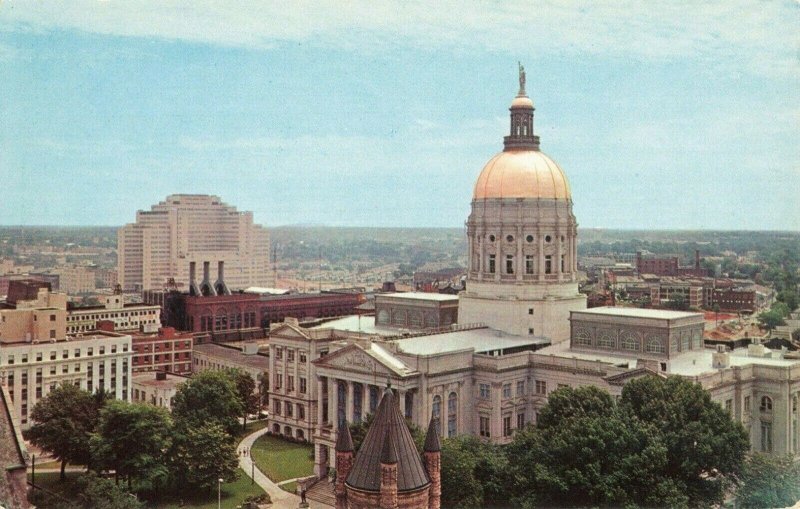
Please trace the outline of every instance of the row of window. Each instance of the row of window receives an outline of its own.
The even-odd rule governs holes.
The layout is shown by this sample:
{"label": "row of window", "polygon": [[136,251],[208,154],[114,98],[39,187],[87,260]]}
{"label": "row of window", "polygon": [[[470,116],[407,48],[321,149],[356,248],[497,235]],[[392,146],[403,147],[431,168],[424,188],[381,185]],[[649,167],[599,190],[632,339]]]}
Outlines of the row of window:
{"label": "row of window", "polygon": [[[307,363],[307,352],[303,350],[296,350],[289,347],[285,348],[286,358],[287,362],[294,362],[296,357],[297,357],[300,363]],[[278,346],[274,347],[275,360],[282,360],[284,356],[284,347]]]}
{"label": "row of window", "polygon": [[[524,428],[526,424],[525,413],[521,412],[516,415],[516,427],[512,429],[512,415],[510,414],[503,415],[502,420],[502,432],[504,437],[510,437],[515,429],[518,430]],[[491,423],[489,415],[479,415],[479,436],[487,438],[491,438]]]}
{"label": "row of window", "polygon": [[[295,377],[292,375],[287,375],[286,380],[286,392],[295,392]],[[274,376],[274,390],[278,390],[282,389],[283,385],[283,375],[277,372]],[[299,384],[298,387],[298,392],[301,394],[307,394],[307,379],[304,377],[298,377]]]}
{"label": "row of window", "polygon": [[[490,234],[486,237],[489,243],[493,243],[497,240],[495,234]],[[529,243],[533,242],[535,238],[533,234],[527,234],[525,237],[525,241]],[[553,239],[553,235],[548,234],[544,236],[544,243],[551,243]],[[505,240],[510,243],[515,241],[515,237],[511,234],[506,234]],[[561,235],[560,238],[561,242],[565,242],[565,236]],[[477,238],[480,239],[480,237]]]}
{"label": "row of window", "polygon": [[[525,255],[524,259],[525,263],[524,268],[524,273],[530,275],[535,274],[535,255]],[[505,256],[505,273],[510,275],[515,273],[515,264],[514,255],[509,254]],[[544,274],[553,274],[553,263],[554,255],[546,255],[544,258]],[[496,273],[496,254],[489,254],[487,258],[487,265],[486,270],[491,274]],[[566,268],[565,255],[560,255],[560,272],[566,272]],[[477,256],[475,259],[477,264]]]}
{"label": "row of window", "polygon": [[295,418],[299,420],[305,420],[306,416],[305,407],[303,404],[295,403],[288,401],[282,401],[278,399],[273,399],[273,414],[279,416],[284,416],[288,418]]}
{"label": "row of window", "polygon": [[[485,383],[479,383],[479,397],[482,399],[491,399],[491,384]],[[534,380],[535,395],[547,395],[547,382],[542,380]],[[524,396],[526,393],[525,380],[520,380],[516,382],[516,390],[515,394],[517,397]],[[512,383],[506,383],[502,385],[502,397],[507,399],[512,397]]]}
{"label": "row of window", "polygon": [[[8,354],[6,357],[6,365],[14,365],[16,362],[16,354]],[[29,353],[25,353],[20,355],[20,363],[24,364],[29,362]],[[58,352],[52,349],[49,353],[49,360],[56,360],[58,357]],[[34,354],[35,362],[39,362],[43,361],[43,352],[37,352]],[[80,358],[82,355],[82,350],[79,348],[74,348],[73,358]],[[61,353],[61,359],[69,359],[69,349],[63,349]],[[110,354],[117,354],[118,345],[112,344],[110,347]],[[94,356],[94,348],[89,346],[86,350],[86,356]],[[106,350],[104,345],[98,348],[98,355],[105,355]],[[122,345],[122,352],[128,352],[128,344],[126,343]]]}

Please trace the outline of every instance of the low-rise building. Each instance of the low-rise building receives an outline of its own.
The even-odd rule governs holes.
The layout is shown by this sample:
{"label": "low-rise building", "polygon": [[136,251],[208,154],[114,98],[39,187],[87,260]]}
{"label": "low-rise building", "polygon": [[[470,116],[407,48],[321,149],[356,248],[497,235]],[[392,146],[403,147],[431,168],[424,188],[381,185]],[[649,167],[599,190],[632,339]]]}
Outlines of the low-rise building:
{"label": "low-rise building", "polygon": [[178,333],[173,327],[163,327],[158,329],[157,333],[132,333],[133,353],[133,372],[137,373],[153,371],[161,371],[187,375],[192,373],[193,334],[189,333]]}
{"label": "low-rise building", "polygon": [[171,411],[178,388],[182,384],[188,379],[188,377],[162,371],[158,371],[154,373],[138,373],[133,375],[132,392],[132,401],[146,403],[156,406],[165,408]]}
{"label": "low-rise building", "polygon": [[375,298],[375,304],[376,324],[417,330],[431,328],[446,327],[458,322],[458,296],[454,295],[423,292],[377,294]]}
{"label": "low-rise building", "polygon": [[193,372],[198,372],[206,370],[216,370],[239,369],[250,375],[255,381],[257,391],[261,386],[262,378],[267,377],[269,366],[269,360],[268,356],[259,352],[259,345],[255,343],[245,343],[239,348],[231,344],[224,345],[209,343],[194,346],[193,353]]}
{"label": "low-rise building", "polygon": [[69,307],[67,314],[67,333],[76,334],[81,332],[95,330],[99,321],[113,321],[115,331],[135,331],[139,330],[156,331],[161,324],[160,316],[161,310],[160,306],[134,303],[126,304],[120,288],[118,286],[112,295],[101,296],[101,305],[86,307]]}

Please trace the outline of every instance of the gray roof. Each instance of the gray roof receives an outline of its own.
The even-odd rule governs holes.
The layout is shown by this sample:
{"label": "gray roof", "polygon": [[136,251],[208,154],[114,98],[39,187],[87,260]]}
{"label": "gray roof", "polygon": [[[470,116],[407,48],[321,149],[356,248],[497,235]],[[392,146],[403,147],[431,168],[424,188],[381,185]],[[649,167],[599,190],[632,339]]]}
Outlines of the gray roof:
{"label": "gray roof", "polygon": [[376,492],[380,492],[381,464],[397,463],[397,484],[399,492],[415,490],[430,484],[430,480],[425,470],[413,439],[397,404],[392,390],[387,387],[375,413],[375,417],[357,454],[352,468],[346,480],[346,485],[360,490]]}
{"label": "gray roof", "polygon": [[655,309],[649,309],[626,307],[619,307],[605,306],[603,307],[591,308],[573,311],[574,313],[632,317],[637,318],[650,318],[670,320],[685,318],[703,318],[703,313]]}

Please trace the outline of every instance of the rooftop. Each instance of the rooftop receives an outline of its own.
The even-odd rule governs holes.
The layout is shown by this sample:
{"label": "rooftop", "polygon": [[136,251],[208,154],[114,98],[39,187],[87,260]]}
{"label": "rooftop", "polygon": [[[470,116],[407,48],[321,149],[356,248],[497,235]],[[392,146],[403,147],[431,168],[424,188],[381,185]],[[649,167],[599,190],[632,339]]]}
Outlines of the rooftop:
{"label": "rooftop", "polygon": [[247,367],[264,370],[268,369],[269,365],[269,360],[267,356],[259,354],[244,354],[241,350],[217,344],[209,343],[194,346],[194,352],[203,354],[214,357],[225,359]]}
{"label": "rooftop", "polygon": [[175,389],[181,384],[188,380],[188,377],[165,372],[166,378],[162,380],[157,379],[156,374],[158,372],[146,372],[142,373],[134,374],[132,378],[134,384],[161,389]]}
{"label": "rooftop", "polygon": [[542,337],[524,337],[511,335],[485,327],[458,331],[399,339],[394,342],[402,352],[415,355],[433,355],[471,349],[476,353],[486,353],[498,351],[502,352],[512,349],[523,349],[527,347],[544,346],[550,343],[549,339]]}
{"label": "rooftop", "polygon": [[444,302],[447,301],[458,301],[458,296],[454,295],[436,293],[422,292],[401,292],[397,293],[383,294],[376,295],[377,298],[390,297],[394,299],[424,300]]}
{"label": "rooftop", "polygon": [[583,314],[593,314],[609,316],[624,316],[638,318],[649,318],[667,320],[673,320],[685,318],[698,318],[702,319],[703,313],[666,310],[625,307],[613,307],[607,306],[603,307],[591,308],[572,312]]}
{"label": "rooftop", "polygon": [[357,332],[370,335],[391,336],[396,336],[400,333],[398,328],[375,325],[375,316],[370,316],[351,315],[326,322],[320,325],[312,327],[311,330],[322,329],[332,329],[342,331]]}

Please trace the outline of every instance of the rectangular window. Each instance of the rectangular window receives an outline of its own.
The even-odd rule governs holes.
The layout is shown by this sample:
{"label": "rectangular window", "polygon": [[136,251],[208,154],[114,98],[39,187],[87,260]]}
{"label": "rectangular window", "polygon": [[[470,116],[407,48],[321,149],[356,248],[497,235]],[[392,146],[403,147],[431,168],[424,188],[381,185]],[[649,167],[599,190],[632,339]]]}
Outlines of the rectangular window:
{"label": "rectangular window", "polygon": [[502,392],[503,398],[510,398],[511,396],[511,384],[504,384],[502,388]]}
{"label": "rectangular window", "polygon": [[744,411],[746,412],[750,412],[751,406],[750,400],[750,396],[745,396],[744,401]]}
{"label": "rectangular window", "polygon": [[307,390],[307,379],[303,377],[299,377],[299,392],[302,394],[306,394]]}
{"label": "rectangular window", "polygon": [[479,384],[479,394],[480,398],[485,399],[489,399],[490,397],[490,386],[489,384],[485,384],[481,383],[483,384]]}
{"label": "rectangular window", "polygon": [[535,380],[535,393],[541,395],[545,395],[547,392],[547,386],[546,381],[537,380],[536,382]]}
{"label": "rectangular window", "polygon": [[21,362],[23,363],[27,363],[28,361],[28,354],[22,354],[21,358]]}
{"label": "rectangular window", "polygon": [[15,362],[15,356],[13,355],[8,355],[7,362],[9,365],[13,365]]}
{"label": "rectangular window", "polygon": [[506,437],[511,436],[512,431],[511,424],[511,416],[509,415],[503,417],[503,436]]}
{"label": "rectangular window", "polygon": [[506,273],[509,274],[513,274],[514,272],[514,264],[513,255],[506,255]]}
{"label": "rectangular window", "polygon": [[36,355],[36,360],[37,362],[42,361],[42,354],[41,352],[37,352]]}
{"label": "rectangular window", "polygon": [[62,351],[62,359],[67,359],[68,357],[68,349],[67,351],[66,349]]}
{"label": "rectangular window", "polygon": [[545,255],[545,274],[551,274],[552,272],[552,257],[551,255],[547,255],[546,257]]}
{"label": "rectangular window", "polygon": [[274,406],[273,404],[274,409],[274,413],[277,415],[281,415],[281,407],[282,409],[281,401],[279,400],[274,400]]}
{"label": "rectangular window", "polygon": [[761,421],[761,452],[772,452],[773,448],[772,441],[772,422]]}
{"label": "rectangular window", "polygon": [[516,395],[519,396],[524,396],[525,392],[525,381],[523,380],[521,381],[517,381],[516,388]]}
{"label": "rectangular window", "polygon": [[295,351],[292,349],[287,349],[287,361],[292,362],[294,361],[295,355]]}
{"label": "rectangular window", "polygon": [[488,272],[492,274],[494,274],[496,270],[495,266],[496,262],[495,259],[495,255],[491,254],[488,258]]}
{"label": "rectangular window", "polygon": [[50,321],[56,321],[56,315],[52,314],[50,316]]}
{"label": "rectangular window", "polygon": [[490,431],[489,416],[479,416],[479,432],[481,437],[485,437],[489,438],[491,435]]}
{"label": "rectangular window", "polygon": [[275,355],[276,359],[282,359],[282,348],[280,347],[276,347],[275,350]]}
{"label": "rectangular window", "polygon": [[301,363],[305,363],[307,362],[307,358],[306,353],[301,351],[299,354],[299,362]]}
{"label": "rectangular window", "polygon": [[565,272],[565,255],[561,255],[560,262],[560,270],[561,272]]}
{"label": "rectangular window", "polygon": [[78,348],[77,347],[74,351],[74,357],[76,358],[80,358],[80,349]]}
{"label": "rectangular window", "polygon": [[56,331],[54,330],[50,330],[49,333],[49,338],[52,339],[56,339]]}
{"label": "rectangular window", "polygon": [[291,402],[287,401],[286,403],[285,401],[285,412],[287,417],[292,417],[293,415],[293,405]]}
{"label": "rectangular window", "polygon": [[276,390],[281,388],[282,386],[282,374],[276,374],[275,377],[275,388]]}
{"label": "rectangular window", "polygon": [[729,399],[725,401],[724,407],[726,412],[730,415],[732,415],[732,399]]}
{"label": "rectangular window", "polygon": [[290,375],[288,375],[287,378],[287,390],[291,392],[292,391],[294,391],[294,376]]}
{"label": "rectangular window", "polygon": [[297,413],[298,419],[303,420],[305,419],[305,409],[303,405],[298,404],[297,407]]}
{"label": "rectangular window", "polygon": [[50,354],[50,360],[55,360],[57,356],[57,352],[55,351],[51,351]]}
{"label": "rectangular window", "polygon": [[518,413],[517,416],[517,429],[523,429],[525,426],[525,414],[523,413]]}
{"label": "rectangular window", "polygon": [[526,274],[533,274],[534,272],[534,257],[531,255],[526,255],[525,258],[525,270]]}

